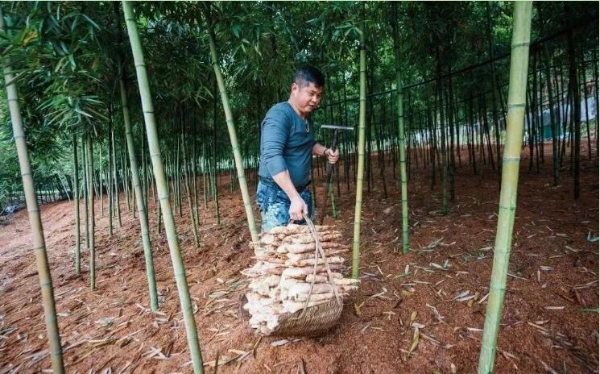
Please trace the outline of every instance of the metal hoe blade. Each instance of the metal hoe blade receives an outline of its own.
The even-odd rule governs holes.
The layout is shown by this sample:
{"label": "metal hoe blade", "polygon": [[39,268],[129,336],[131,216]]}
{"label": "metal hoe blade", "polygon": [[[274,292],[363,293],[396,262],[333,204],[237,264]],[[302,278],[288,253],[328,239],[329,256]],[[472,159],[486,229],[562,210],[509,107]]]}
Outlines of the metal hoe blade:
{"label": "metal hoe blade", "polygon": [[354,129],[353,127],[334,125],[321,125],[320,129],[329,129],[340,130],[344,130],[353,131]]}

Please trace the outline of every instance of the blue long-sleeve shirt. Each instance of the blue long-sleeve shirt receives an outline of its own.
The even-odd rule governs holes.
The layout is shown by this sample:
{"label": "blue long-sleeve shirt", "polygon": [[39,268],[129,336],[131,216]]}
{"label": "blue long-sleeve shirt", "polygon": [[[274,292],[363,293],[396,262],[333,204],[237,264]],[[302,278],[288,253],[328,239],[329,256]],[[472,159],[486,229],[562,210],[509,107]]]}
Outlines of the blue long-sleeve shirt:
{"label": "blue long-sleeve shirt", "polygon": [[288,170],[292,181],[295,186],[305,185],[310,180],[310,169],[312,157],[312,149],[315,143],[313,125],[309,122],[305,122],[294,110],[288,102],[282,102],[273,106],[267,113],[261,124],[261,135],[259,175],[263,178],[269,179],[283,171]]}

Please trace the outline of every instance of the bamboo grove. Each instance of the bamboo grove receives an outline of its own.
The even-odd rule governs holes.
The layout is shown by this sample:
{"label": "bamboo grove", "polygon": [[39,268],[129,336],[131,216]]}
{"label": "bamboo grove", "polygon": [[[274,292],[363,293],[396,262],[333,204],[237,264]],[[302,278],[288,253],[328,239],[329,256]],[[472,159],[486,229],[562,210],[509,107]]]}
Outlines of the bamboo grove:
{"label": "bamboo grove", "polygon": [[[343,191],[356,191],[353,276],[358,270],[361,204],[366,204],[376,178],[381,180],[385,193],[400,186],[403,198],[402,250],[409,251],[407,190],[412,170],[425,169],[430,173],[431,189],[440,191],[440,211],[447,214],[457,193],[455,182],[459,169],[467,169],[483,180],[487,175],[502,175],[504,145],[508,143],[507,120],[511,107],[509,100],[513,3],[465,2],[288,3],[274,2],[122,2],[16,2],[1,4],[7,29],[1,32],[7,97],[0,105],[5,122],[23,122],[32,171],[20,171],[14,146],[19,131],[0,126],[0,162],[6,166],[0,173],[0,209],[13,203],[24,188],[28,206],[59,196],[75,200],[74,272],[79,274],[83,258],[89,260],[91,289],[95,289],[95,218],[108,216],[110,236],[120,227],[122,214],[131,214],[139,218],[152,310],[158,307],[152,261],[151,230],[167,236],[195,372],[202,372],[202,363],[173,216],[190,216],[196,248],[202,246],[198,230],[206,221],[220,223],[219,186],[223,178],[230,180],[229,189],[242,193],[248,224],[247,241],[256,241],[257,235],[250,192],[255,187],[259,153],[260,121],[271,104],[285,99],[293,66],[306,61],[320,67],[326,75],[325,99],[313,117],[313,123],[352,126],[358,131],[341,135],[338,144],[342,157],[336,168],[332,206],[336,217],[334,197]],[[598,4],[591,2],[535,2],[530,12],[531,26],[523,126],[522,143],[529,153],[529,171],[552,170],[555,184],[574,183],[574,200],[579,197],[581,142],[587,143],[587,149],[598,149]],[[544,142],[552,142],[551,165],[545,164]],[[324,175],[325,165],[317,159],[313,181]],[[22,121],[16,119],[6,103],[18,103]],[[156,205],[157,227],[150,227],[149,208]],[[62,372],[59,349],[54,348],[56,360],[55,372]],[[330,142],[331,133],[317,131],[322,144]],[[61,347],[57,331],[50,345]],[[37,186],[25,181],[26,174],[33,175]],[[50,292],[47,296],[49,312],[53,302]],[[395,180],[385,180],[389,168]],[[100,201],[100,212],[94,211],[95,202]],[[598,158],[591,150],[586,156]]]}

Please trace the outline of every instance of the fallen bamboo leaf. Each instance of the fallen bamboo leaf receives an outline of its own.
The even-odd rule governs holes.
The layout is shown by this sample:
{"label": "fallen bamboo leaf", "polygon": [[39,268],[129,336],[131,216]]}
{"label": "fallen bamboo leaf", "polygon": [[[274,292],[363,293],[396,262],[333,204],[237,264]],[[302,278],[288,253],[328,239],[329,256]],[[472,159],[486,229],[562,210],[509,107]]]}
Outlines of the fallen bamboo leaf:
{"label": "fallen bamboo leaf", "polygon": [[154,347],[151,347],[151,349],[142,355],[142,357],[151,358],[158,356],[158,359],[167,359],[167,357],[158,349]]}
{"label": "fallen bamboo leaf", "polygon": [[258,348],[258,346],[262,340],[262,336],[263,335],[259,336],[257,340],[250,348],[254,351]]}
{"label": "fallen bamboo leaf", "polygon": [[361,314],[361,309],[364,304],[364,302],[359,305],[354,304],[354,309],[356,316],[360,316]]}
{"label": "fallen bamboo leaf", "polygon": [[299,364],[298,365],[298,374],[306,374],[304,365],[304,361],[301,357]]}
{"label": "fallen bamboo leaf", "polygon": [[488,298],[489,294],[488,292],[486,295],[482,297],[483,298],[479,300],[478,303],[479,304],[483,303],[483,302]]}
{"label": "fallen bamboo leaf", "polygon": [[545,332],[549,331],[543,327],[539,326],[538,324],[534,324],[534,323],[528,321],[527,323],[531,326],[535,328],[544,332]]}
{"label": "fallen bamboo leaf", "polygon": [[112,339],[93,340],[88,341],[95,347],[98,347],[115,343],[117,340],[118,339],[110,338]]}
{"label": "fallen bamboo leaf", "polygon": [[572,287],[575,289],[581,289],[588,288],[592,286],[597,283],[598,283],[598,280],[594,280],[596,281],[589,282],[585,284]]}
{"label": "fallen bamboo leaf", "polygon": [[560,374],[557,371],[552,368],[547,364],[544,361],[540,360],[539,360],[542,365],[543,365],[545,370],[550,373],[553,374]]}
{"label": "fallen bamboo leaf", "polygon": [[215,360],[204,363],[204,366],[208,366],[216,368],[216,367],[225,365],[231,362],[237,358],[237,357],[232,358],[227,356],[219,356],[218,353]]}
{"label": "fallen bamboo leaf", "polygon": [[464,297],[470,293],[470,291],[466,290],[468,291],[464,291],[458,294],[458,295],[454,297],[454,300],[457,300],[463,297]]}
{"label": "fallen bamboo leaf", "polygon": [[434,344],[434,345],[439,346],[441,343],[435,339],[421,332],[420,333],[420,337],[425,339],[429,341]]}
{"label": "fallen bamboo leaf", "polygon": [[243,355],[248,353],[248,351],[239,350],[235,349],[229,349],[228,352],[234,353],[239,355]]}
{"label": "fallen bamboo leaf", "polygon": [[566,307],[564,306],[546,306],[545,309],[552,310],[562,310]]}
{"label": "fallen bamboo leaf", "polygon": [[410,320],[410,324],[412,324],[415,320],[417,316],[417,312],[415,311],[414,310],[411,314]]}
{"label": "fallen bamboo leaf", "polygon": [[443,322],[443,321],[445,317],[441,315],[435,306],[430,305],[426,303],[426,307],[432,309],[436,317],[439,321]]}
{"label": "fallen bamboo leaf", "polygon": [[276,347],[291,343],[290,342],[290,340],[284,339],[276,341],[272,343],[271,342],[271,346]]}
{"label": "fallen bamboo leaf", "polygon": [[363,335],[366,330],[371,324],[370,322],[368,323],[361,329],[361,332]]}
{"label": "fallen bamboo leaf", "polygon": [[587,307],[587,305],[585,301],[577,290],[578,289],[572,289],[572,291],[574,294],[579,304],[583,307]]}
{"label": "fallen bamboo leaf", "polygon": [[419,328],[417,327],[415,327],[413,331],[413,335],[410,347],[408,351],[408,356],[410,356],[412,352],[416,349],[419,343],[419,335],[420,337]]}
{"label": "fallen bamboo leaf", "polygon": [[483,330],[484,329],[476,328],[468,327],[466,328],[468,331],[475,332],[482,332]]}
{"label": "fallen bamboo leaf", "polygon": [[466,296],[456,299],[456,301],[461,302],[462,302],[466,301],[471,300],[477,297],[476,295],[468,295],[470,296]]}

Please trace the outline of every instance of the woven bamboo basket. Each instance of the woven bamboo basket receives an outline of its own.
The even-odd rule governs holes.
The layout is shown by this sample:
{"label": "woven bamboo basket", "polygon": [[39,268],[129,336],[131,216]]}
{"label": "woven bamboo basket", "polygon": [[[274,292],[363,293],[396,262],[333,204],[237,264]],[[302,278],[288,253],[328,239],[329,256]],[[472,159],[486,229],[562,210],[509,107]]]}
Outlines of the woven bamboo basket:
{"label": "woven bamboo basket", "polygon": [[[289,337],[294,336],[312,337],[321,336],[336,325],[341,316],[343,309],[343,305],[342,301],[334,298],[325,303],[299,310],[294,313],[288,313],[284,314],[279,317],[279,325],[268,335],[273,336]],[[242,307],[247,301],[246,295],[241,295],[238,316],[240,319],[248,319],[251,315]]]}
{"label": "woven bamboo basket", "polygon": [[296,311],[295,313],[287,313],[279,317],[279,324],[271,335],[278,336],[302,336],[313,337],[322,335],[336,325],[341,316],[343,308],[343,304],[341,300],[334,298],[326,303],[321,304]]}
{"label": "woven bamboo basket", "polygon": [[[288,312],[278,316],[278,323],[268,335],[287,337],[296,336],[313,337],[322,335],[335,326],[338,322],[341,316],[343,309],[343,303],[341,295],[334,291],[335,297],[323,303],[311,306],[307,306],[294,312]],[[315,247],[316,249],[315,258],[320,257],[324,260],[331,284],[335,289],[327,261],[325,253],[319,241],[317,230],[312,221],[305,215],[306,222],[315,241]],[[240,316],[244,318],[250,315],[243,310],[243,306],[248,301],[244,294],[240,300]],[[309,297],[312,290],[312,285],[308,295]]]}

